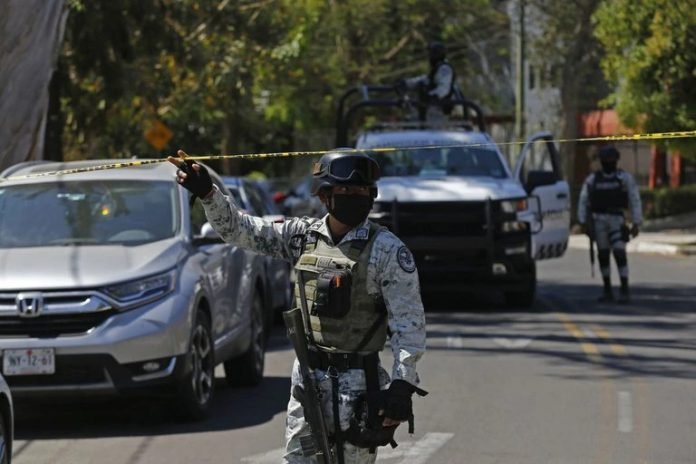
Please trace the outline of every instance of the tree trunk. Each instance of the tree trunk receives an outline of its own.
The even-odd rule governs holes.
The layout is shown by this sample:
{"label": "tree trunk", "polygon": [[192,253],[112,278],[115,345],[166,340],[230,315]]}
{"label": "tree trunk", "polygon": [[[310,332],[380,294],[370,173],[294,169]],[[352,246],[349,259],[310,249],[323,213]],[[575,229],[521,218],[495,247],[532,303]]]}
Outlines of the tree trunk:
{"label": "tree trunk", "polygon": [[0,0],[0,87],[0,164],[0,170],[19,162],[43,158],[44,134],[49,97],[49,83],[55,67],[68,13],[63,0]]}

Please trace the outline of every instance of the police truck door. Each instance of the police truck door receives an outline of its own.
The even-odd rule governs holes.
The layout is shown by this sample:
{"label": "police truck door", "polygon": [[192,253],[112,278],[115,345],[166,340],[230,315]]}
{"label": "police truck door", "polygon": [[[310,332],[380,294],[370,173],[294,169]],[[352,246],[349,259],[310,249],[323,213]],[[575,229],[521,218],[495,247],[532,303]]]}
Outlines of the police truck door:
{"label": "police truck door", "polygon": [[527,141],[520,152],[515,168],[514,175],[522,184],[529,195],[529,206],[533,232],[532,239],[532,254],[536,260],[562,257],[567,247],[570,224],[570,190],[569,185],[563,178],[559,156],[551,134],[546,131],[532,135]]}

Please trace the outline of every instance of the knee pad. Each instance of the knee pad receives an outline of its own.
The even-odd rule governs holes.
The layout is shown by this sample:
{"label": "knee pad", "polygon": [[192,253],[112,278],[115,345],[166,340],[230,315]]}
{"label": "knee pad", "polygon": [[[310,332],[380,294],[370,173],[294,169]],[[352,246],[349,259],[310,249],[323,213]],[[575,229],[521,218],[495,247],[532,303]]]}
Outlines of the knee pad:
{"label": "knee pad", "polygon": [[610,250],[608,249],[601,249],[599,250],[598,251],[598,260],[601,268],[602,267],[609,267],[610,265]]}
{"label": "knee pad", "polygon": [[613,249],[613,254],[616,261],[617,267],[622,268],[626,267],[627,265],[627,255],[626,250],[622,249],[615,249],[614,251]]}

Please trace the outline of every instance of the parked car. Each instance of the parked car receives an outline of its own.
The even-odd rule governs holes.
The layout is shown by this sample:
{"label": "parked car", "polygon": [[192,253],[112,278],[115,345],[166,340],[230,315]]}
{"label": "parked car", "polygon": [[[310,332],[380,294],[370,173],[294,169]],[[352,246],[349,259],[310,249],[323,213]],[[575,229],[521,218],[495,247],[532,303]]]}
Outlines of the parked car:
{"label": "parked car", "polygon": [[9,387],[4,378],[0,374],[0,464],[11,464],[14,435],[14,413],[12,397]]}
{"label": "parked car", "polygon": [[[222,179],[238,207],[252,215],[261,217],[272,222],[283,222],[285,217],[279,210],[268,191],[257,182],[241,177],[224,176]],[[274,320],[279,320],[279,316],[282,311],[289,309],[292,304],[292,284],[291,279],[292,271],[290,263],[284,260],[263,256],[266,281],[269,291],[269,307],[274,311],[267,319],[269,325]]]}
{"label": "parked car", "polygon": [[291,190],[286,193],[279,193],[274,198],[275,202],[280,205],[283,213],[288,217],[301,217],[305,216],[321,218],[327,214],[327,210],[318,197],[311,195],[311,183],[312,177],[310,175],[302,178]]}
{"label": "parked car", "polygon": [[[227,381],[234,385],[257,385],[263,378],[265,347],[266,282],[263,263],[239,248],[222,242],[206,220],[199,200],[191,206],[188,193],[174,182],[175,167],[168,163],[43,177],[25,177],[61,169],[86,168],[115,161],[100,160],[65,163],[20,164],[0,173],[0,347],[2,351],[2,371],[15,396],[73,393],[112,394],[145,391],[174,396],[173,406],[188,418],[202,418],[209,409],[214,388],[214,367],[223,362]],[[228,192],[219,176],[211,170],[213,181],[222,191]]]}

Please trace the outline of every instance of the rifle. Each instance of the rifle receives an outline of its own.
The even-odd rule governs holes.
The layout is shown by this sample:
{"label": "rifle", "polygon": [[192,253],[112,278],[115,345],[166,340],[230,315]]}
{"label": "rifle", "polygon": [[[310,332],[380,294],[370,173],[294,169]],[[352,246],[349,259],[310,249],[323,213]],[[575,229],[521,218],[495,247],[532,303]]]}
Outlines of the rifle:
{"label": "rifle", "polygon": [[309,356],[308,337],[305,331],[301,308],[296,308],[283,312],[283,316],[289,338],[292,344],[297,357],[303,386],[297,385],[293,388],[292,394],[303,406],[305,420],[309,425],[310,433],[299,438],[304,456],[314,456],[319,464],[329,464],[333,462],[326,424],[321,408],[321,398],[322,394],[309,366]]}
{"label": "rifle", "polygon": [[591,276],[594,280],[595,276],[595,238],[595,229],[594,218],[592,212],[588,210],[587,215],[587,234],[589,241],[589,249],[591,268]]}

